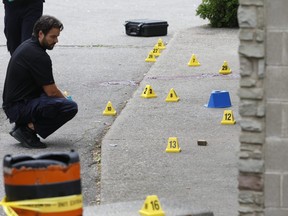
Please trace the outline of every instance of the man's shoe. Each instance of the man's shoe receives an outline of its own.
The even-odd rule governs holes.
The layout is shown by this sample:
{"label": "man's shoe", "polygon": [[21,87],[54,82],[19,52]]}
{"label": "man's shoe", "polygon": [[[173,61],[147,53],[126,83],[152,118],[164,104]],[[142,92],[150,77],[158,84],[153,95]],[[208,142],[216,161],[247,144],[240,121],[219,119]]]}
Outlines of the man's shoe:
{"label": "man's shoe", "polygon": [[15,130],[19,128],[21,126],[16,125],[16,122],[15,124],[9,133],[12,137],[12,134]]}
{"label": "man's shoe", "polygon": [[46,144],[42,143],[38,137],[37,136],[35,132],[26,126],[24,127],[20,127],[10,133],[15,139],[21,143],[21,145],[27,148],[47,148]]}

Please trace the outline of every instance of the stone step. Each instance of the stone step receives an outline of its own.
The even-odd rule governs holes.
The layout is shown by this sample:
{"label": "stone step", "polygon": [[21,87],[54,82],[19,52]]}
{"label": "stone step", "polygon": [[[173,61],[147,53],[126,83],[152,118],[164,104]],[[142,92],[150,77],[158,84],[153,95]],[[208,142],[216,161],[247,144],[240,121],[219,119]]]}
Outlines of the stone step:
{"label": "stone step", "polygon": [[[84,216],[140,216],[139,211],[142,207],[145,201],[132,201],[130,202],[122,202],[109,204],[105,204],[94,206],[89,206],[84,208]],[[165,212],[165,216],[212,216],[214,215],[212,211],[194,207],[192,203],[185,202],[177,200],[178,201],[165,199],[161,199],[160,205],[163,211]]]}

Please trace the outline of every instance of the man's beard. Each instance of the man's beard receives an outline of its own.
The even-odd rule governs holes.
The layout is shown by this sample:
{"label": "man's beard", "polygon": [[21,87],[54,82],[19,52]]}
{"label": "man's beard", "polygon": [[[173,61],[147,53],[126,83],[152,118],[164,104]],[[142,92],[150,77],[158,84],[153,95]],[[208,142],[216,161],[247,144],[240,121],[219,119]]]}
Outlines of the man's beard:
{"label": "man's beard", "polygon": [[42,44],[43,48],[50,50],[52,50],[54,47],[56,43],[52,44],[48,44],[45,38],[44,37]]}

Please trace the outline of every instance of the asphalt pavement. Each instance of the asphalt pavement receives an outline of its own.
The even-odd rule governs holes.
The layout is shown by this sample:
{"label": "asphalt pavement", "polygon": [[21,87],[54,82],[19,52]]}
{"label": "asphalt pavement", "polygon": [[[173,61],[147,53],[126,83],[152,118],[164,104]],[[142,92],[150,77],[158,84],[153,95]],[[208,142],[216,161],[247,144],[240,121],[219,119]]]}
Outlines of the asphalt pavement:
{"label": "asphalt pavement", "polygon": [[[237,29],[210,29],[185,11],[187,8],[195,10],[196,6],[185,0],[177,3],[170,1],[155,2],[139,1],[138,4],[130,1],[120,4],[116,1],[96,4],[93,0],[83,5],[81,1],[52,1],[53,5],[47,1],[45,10],[60,18],[67,25],[60,37],[60,41],[53,51],[48,51],[52,59],[57,84],[64,90],[68,91],[79,106],[79,112],[75,118],[45,141],[49,146],[47,150],[30,150],[22,148],[8,133],[10,126],[2,110],[0,110],[0,143],[1,159],[6,154],[37,154],[74,149],[79,152],[81,163],[82,187],[86,213],[94,212],[97,216],[97,203],[101,202],[101,212],[111,216],[121,215],[120,209],[127,215],[139,215],[134,210],[138,208],[138,204],[144,202],[146,196],[154,194],[164,201],[164,208],[173,208],[170,203],[183,207],[179,203],[191,204],[192,209],[202,209],[213,212],[217,216],[237,215],[237,154],[239,147],[238,136],[240,129],[238,122],[238,100],[237,92],[239,80],[238,41]],[[148,63],[144,61],[150,51],[156,43],[159,37],[142,38],[125,36],[123,21],[130,18],[139,18],[139,14],[146,17],[163,18],[169,21],[168,35],[161,38],[167,45],[155,63]],[[228,108],[234,112],[236,125],[220,125],[225,109],[206,108],[212,90],[224,90],[230,93],[232,107]],[[1,87],[3,86],[6,68],[9,58],[2,34],[0,50]],[[177,137],[182,151],[178,153],[165,153],[168,137]],[[151,85],[158,97],[150,99],[139,97],[146,85]],[[103,116],[102,112],[110,100],[117,112],[117,116]],[[164,102],[171,88],[174,88],[180,99],[178,102]],[[228,75],[220,75],[219,71],[225,59],[233,71]],[[187,63],[194,52],[202,66],[198,67],[188,67]],[[207,140],[208,146],[202,146],[196,144],[199,139]],[[2,186],[0,194],[3,198],[5,193]],[[85,22],[79,20],[85,14]],[[137,10],[128,10],[130,5]],[[155,14],[159,7],[164,9]],[[118,203],[124,203],[121,209]],[[0,178],[0,186],[4,182]],[[132,204],[137,201],[137,206]]]}

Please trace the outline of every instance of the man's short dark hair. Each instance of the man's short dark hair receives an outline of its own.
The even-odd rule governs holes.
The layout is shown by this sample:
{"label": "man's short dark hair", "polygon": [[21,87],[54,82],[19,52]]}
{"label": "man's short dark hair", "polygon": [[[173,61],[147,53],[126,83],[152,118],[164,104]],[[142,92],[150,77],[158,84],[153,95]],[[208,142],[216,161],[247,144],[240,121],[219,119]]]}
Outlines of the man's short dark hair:
{"label": "man's short dark hair", "polygon": [[41,30],[45,36],[52,28],[57,28],[61,30],[59,31],[62,31],[64,27],[62,23],[56,18],[52,16],[47,15],[43,15],[38,19],[34,25],[33,31],[33,35],[36,37],[38,37],[38,34]]}

